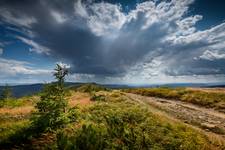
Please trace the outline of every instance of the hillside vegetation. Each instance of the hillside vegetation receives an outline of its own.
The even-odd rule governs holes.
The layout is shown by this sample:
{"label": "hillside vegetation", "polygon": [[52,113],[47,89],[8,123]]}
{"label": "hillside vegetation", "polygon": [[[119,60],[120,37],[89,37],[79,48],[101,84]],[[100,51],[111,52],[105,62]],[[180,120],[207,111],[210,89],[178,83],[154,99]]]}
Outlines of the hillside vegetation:
{"label": "hillside vegetation", "polygon": [[123,90],[126,92],[143,95],[143,96],[147,96],[163,98],[188,102],[202,106],[210,108],[213,108],[225,113],[225,93],[221,92],[211,92],[207,91],[190,89],[186,88],[171,88],[163,87],[161,88],[141,88],[129,89]]}
{"label": "hillside vegetation", "polygon": [[[150,112],[146,106],[137,103],[129,99],[119,92],[107,92],[101,91],[94,94],[104,96],[105,100],[104,101],[94,100],[88,105],[82,106],[78,106],[75,111],[74,118],[76,118],[74,122],[69,123],[65,126],[54,131],[45,132],[38,136],[33,133],[27,139],[23,137],[26,133],[31,125],[30,119],[31,113],[29,112],[26,114],[4,114],[4,120],[1,119],[0,128],[1,128],[0,135],[1,140],[0,145],[9,148],[16,144],[19,148],[23,143],[22,147],[34,148],[59,149],[85,149],[89,150],[106,149],[214,149],[215,145],[211,144],[208,138],[202,133],[184,125],[183,123],[177,122]],[[29,102],[26,106],[30,106]],[[22,109],[19,105],[18,107]]]}
{"label": "hillside vegetation", "polygon": [[170,122],[170,121],[153,114],[147,108],[124,97],[119,93],[106,93],[105,96],[106,101],[97,101],[85,108],[79,109],[78,119],[79,120],[72,125],[57,133],[57,147],[61,147],[64,149],[90,149],[94,150],[101,149],[189,149],[187,148],[198,149],[210,148],[206,137],[198,132],[180,123]]}
{"label": "hillside vegetation", "polygon": [[[33,110],[34,112],[35,110],[33,102],[39,101],[35,97],[23,98],[24,106],[5,107],[1,108],[0,134],[0,147],[10,148],[15,147],[20,148],[47,149],[85,149],[89,150],[106,149],[219,149],[223,149],[225,145],[218,144],[218,141],[210,141],[206,135],[180,122],[175,121],[151,112],[147,106],[138,103],[133,101],[118,91],[100,91],[94,93],[96,97],[100,96],[102,99],[90,97],[92,101],[89,105],[77,105],[74,115],[75,121],[68,124],[62,128],[59,128],[54,131],[47,131],[37,136],[36,133],[30,134],[28,130],[31,126],[30,118]],[[78,99],[79,95],[83,95],[82,93],[70,91],[71,93],[76,94]],[[9,112],[1,112],[5,108],[9,108]],[[29,111],[25,109],[30,108]]]}

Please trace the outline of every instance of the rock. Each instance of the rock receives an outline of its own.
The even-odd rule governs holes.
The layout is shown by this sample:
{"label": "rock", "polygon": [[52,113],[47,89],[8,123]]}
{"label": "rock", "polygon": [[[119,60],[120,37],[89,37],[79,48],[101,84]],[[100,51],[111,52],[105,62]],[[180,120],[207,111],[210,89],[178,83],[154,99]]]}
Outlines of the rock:
{"label": "rock", "polygon": [[198,116],[199,119],[203,119],[205,117],[203,116]]}
{"label": "rock", "polygon": [[216,125],[207,123],[201,123],[201,126],[208,129],[212,129],[216,128]]}

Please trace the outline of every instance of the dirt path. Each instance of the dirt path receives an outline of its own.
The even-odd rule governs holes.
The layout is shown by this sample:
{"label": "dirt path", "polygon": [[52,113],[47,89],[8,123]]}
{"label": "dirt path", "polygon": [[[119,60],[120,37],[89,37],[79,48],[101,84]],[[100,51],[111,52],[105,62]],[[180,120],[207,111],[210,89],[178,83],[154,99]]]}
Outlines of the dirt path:
{"label": "dirt path", "polygon": [[131,99],[140,103],[148,104],[160,111],[164,112],[170,116],[177,119],[182,121],[195,127],[203,129],[205,131],[209,132],[214,133],[225,139],[225,114],[217,112],[211,109],[208,109],[204,108],[191,104],[179,101],[162,99],[160,98],[142,96],[134,94],[128,93],[126,93],[126,96]]}

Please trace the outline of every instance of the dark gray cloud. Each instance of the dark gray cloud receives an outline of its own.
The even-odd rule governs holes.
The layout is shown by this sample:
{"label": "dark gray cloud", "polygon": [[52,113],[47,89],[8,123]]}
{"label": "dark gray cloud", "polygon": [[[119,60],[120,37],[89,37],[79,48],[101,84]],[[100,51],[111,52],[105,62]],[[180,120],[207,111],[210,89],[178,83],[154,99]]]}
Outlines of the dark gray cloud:
{"label": "dark gray cloud", "polygon": [[[225,57],[220,57],[219,54],[225,55],[225,29],[225,24],[221,24],[204,31],[198,31],[195,27],[196,22],[202,19],[202,16],[194,14],[186,18],[189,6],[193,1],[188,0],[178,1],[164,1],[156,3],[153,1],[149,1],[138,4],[136,8],[125,13],[119,5],[102,2],[97,3],[92,1],[68,0],[63,1],[59,0],[45,0],[47,1],[36,0],[32,1],[28,0],[16,1],[18,0],[2,0],[0,3],[0,19],[4,26],[10,26],[21,31],[23,34],[14,36],[22,42],[31,46],[33,51],[51,56],[71,64],[73,73],[84,74],[88,74],[103,77],[123,77],[129,74],[138,74],[146,76],[154,76],[163,74],[172,76],[187,75],[198,75],[225,74],[224,63],[225,65]],[[211,51],[210,55],[205,51]]]}

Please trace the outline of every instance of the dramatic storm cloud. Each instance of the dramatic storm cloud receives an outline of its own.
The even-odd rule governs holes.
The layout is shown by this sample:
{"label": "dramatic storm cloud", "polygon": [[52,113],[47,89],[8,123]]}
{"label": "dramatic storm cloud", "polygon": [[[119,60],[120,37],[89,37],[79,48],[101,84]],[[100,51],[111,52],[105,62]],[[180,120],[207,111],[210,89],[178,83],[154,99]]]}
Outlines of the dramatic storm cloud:
{"label": "dramatic storm cloud", "polygon": [[[25,44],[30,53],[35,53],[43,57],[50,58],[70,64],[72,74],[77,75],[80,80],[105,82],[109,81],[122,82],[122,81],[135,83],[152,81],[150,79],[167,81],[172,81],[176,77],[177,79],[185,77],[187,81],[192,82],[195,77],[205,79],[212,79],[216,77],[219,81],[224,80],[225,68],[225,23],[212,26],[202,30],[198,29],[196,24],[205,18],[200,14],[196,14],[190,13],[190,8],[195,2],[194,0],[148,1],[137,3],[135,7],[125,10],[121,3],[116,3],[102,2],[94,1],[68,0],[64,1],[56,0],[37,0],[33,1],[25,0],[20,1],[14,0],[2,0],[0,3],[0,24],[4,33],[0,41],[0,56],[5,53],[4,47],[14,42],[19,42]],[[30,74],[39,74],[49,72],[48,69],[27,68],[25,66],[24,71]],[[1,57],[0,62],[1,72],[7,73],[2,65],[10,63]],[[16,62],[17,66],[24,66],[24,63],[20,63]],[[10,73],[11,70],[6,70]],[[181,79],[180,81],[186,81]]]}

